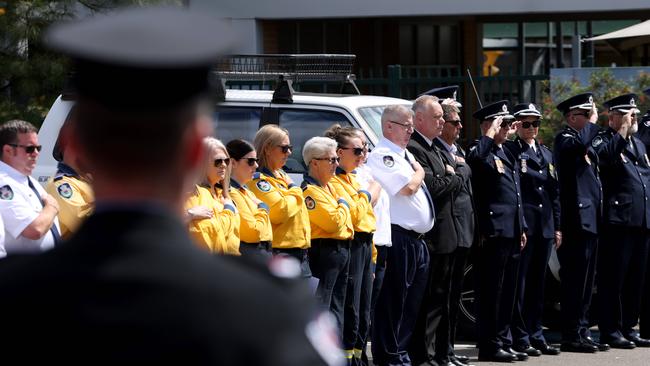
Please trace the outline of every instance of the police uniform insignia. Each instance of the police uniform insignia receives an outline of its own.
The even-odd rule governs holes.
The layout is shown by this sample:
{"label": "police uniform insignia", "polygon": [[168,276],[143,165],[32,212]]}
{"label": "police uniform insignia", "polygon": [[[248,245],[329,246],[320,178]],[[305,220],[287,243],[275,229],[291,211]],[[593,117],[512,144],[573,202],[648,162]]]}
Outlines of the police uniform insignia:
{"label": "police uniform insignia", "polygon": [[259,180],[256,184],[256,185],[260,191],[265,192],[267,192],[271,190],[271,186],[267,181],[263,180]]}
{"label": "police uniform insignia", "polygon": [[522,157],[521,160],[521,171],[522,173],[526,173],[527,171],[527,161],[526,159]]}
{"label": "police uniform insignia", "polygon": [[453,95],[452,99],[454,100],[457,100],[457,91],[455,91],[454,90]]}
{"label": "police uniform insignia", "polygon": [[68,183],[63,183],[57,187],[57,191],[61,197],[68,199],[73,195],[73,191],[71,187]]}
{"label": "police uniform insignia", "polygon": [[628,159],[625,157],[624,153],[620,153],[621,158],[623,163],[628,163]]}
{"label": "police uniform insignia", "polygon": [[636,107],[635,99],[633,98],[631,99],[629,104],[634,107]]}
{"label": "police uniform insignia", "polygon": [[506,104],[503,104],[502,109],[502,111],[507,113],[508,112],[508,108]]}
{"label": "police uniform insignia", "polygon": [[649,127],[650,127],[650,119],[647,120],[643,122],[644,126]]}
{"label": "police uniform insignia", "polygon": [[12,200],[14,196],[14,195],[13,191],[9,185],[5,185],[5,186],[0,187],[0,199],[5,200]]}
{"label": "police uniform insignia", "polygon": [[505,169],[503,163],[501,159],[495,156],[494,158],[498,173],[504,174],[505,173]]}
{"label": "police uniform insignia", "polygon": [[556,171],[554,166],[553,164],[549,164],[548,167],[549,171],[549,175],[554,178],[557,179]]}
{"label": "police uniform insignia", "polygon": [[593,96],[589,96],[588,103],[593,104]]}
{"label": "police uniform insignia", "polygon": [[593,148],[597,148],[603,141],[601,137],[599,136],[595,136],[591,144]]}
{"label": "police uniform insignia", "polygon": [[384,165],[390,168],[392,168],[394,165],[394,160],[392,156],[388,155],[387,155],[383,157],[383,161]]}
{"label": "police uniform insignia", "polygon": [[307,208],[307,209],[312,210],[315,208],[316,204],[315,200],[310,196],[307,196],[305,199],[305,204]]}

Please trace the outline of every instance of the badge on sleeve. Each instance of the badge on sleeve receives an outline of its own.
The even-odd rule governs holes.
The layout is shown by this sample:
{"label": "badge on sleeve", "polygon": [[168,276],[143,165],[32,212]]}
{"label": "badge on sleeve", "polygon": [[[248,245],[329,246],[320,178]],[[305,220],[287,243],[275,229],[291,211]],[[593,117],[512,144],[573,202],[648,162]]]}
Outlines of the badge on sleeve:
{"label": "badge on sleeve", "polygon": [[392,168],[394,165],[394,160],[392,156],[388,155],[387,155],[383,157],[383,161],[384,165],[390,168]]}
{"label": "badge on sleeve", "polygon": [[603,141],[601,137],[600,136],[596,136],[592,141],[592,147],[595,148],[599,146]]}
{"label": "badge on sleeve", "polygon": [[61,197],[68,199],[72,197],[73,193],[73,191],[71,187],[68,183],[63,183],[57,187],[57,191]]}
{"label": "badge on sleeve", "polygon": [[256,185],[260,191],[265,192],[267,192],[271,190],[271,186],[267,181],[263,180],[258,180],[260,181],[257,181]]}
{"label": "badge on sleeve", "polygon": [[308,210],[312,210],[315,208],[316,204],[315,200],[312,197],[308,196],[305,199],[305,204]]}
{"label": "badge on sleeve", "polygon": [[9,185],[5,185],[5,186],[0,187],[0,199],[5,200],[12,200],[14,196],[14,195],[13,191]]}

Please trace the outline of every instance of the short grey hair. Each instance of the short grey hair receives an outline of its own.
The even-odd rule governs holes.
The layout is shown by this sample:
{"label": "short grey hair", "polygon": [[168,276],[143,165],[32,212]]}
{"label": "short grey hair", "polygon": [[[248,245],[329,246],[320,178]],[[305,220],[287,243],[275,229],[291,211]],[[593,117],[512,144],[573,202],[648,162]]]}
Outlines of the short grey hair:
{"label": "short grey hair", "polygon": [[336,151],[337,146],[337,142],[330,138],[317,136],[311,138],[304,144],[302,152],[303,160],[308,167],[310,163],[314,158],[321,158],[330,151]]}
{"label": "short grey hair", "polygon": [[456,105],[450,104],[441,104],[443,111],[443,118],[445,121],[449,121],[451,119],[451,115],[454,113],[460,114],[460,110]]}
{"label": "short grey hair", "polygon": [[413,116],[413,112],[404,105],[390,105],[385,107],[382,114],[381,119],[382,125],[385,125],[388,121],[395,120],[397,116],[406,115]]}
{"label": "short grey hair", "polygon": [[429,95],[420,95],[414,102],[412,106],[412,109],[414,113],[418,112],[418,111],[422,112],[426,109],[427,105],[434,103],[439,103],[439,98],[435,96]]}

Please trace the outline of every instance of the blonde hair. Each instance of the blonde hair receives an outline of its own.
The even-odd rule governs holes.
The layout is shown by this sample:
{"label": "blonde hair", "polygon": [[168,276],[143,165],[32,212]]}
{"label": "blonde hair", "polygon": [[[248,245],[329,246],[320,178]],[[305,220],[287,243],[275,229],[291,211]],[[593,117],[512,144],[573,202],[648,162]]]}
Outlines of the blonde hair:
{"label": "blonde hair", "polygon": [[[201,176],[201,180],[200,185],[210,188],[212,191],[212,188],[207,176],[207,171],[210,166],[213,162],[212,156],[218,151],[221,150],[228,158],[230,157],[226,148],[224,144],[219,140],[213,137],[205,137],[203,140],[203,144],[205,148],[206,154],[206,163],[204,166],[204,171]],[[224,198],[229,198],[229,187],[231,172],[231,165],[229,164],[226,169],[225,176],[221,183],[222,187],[222,194]]]}
{"label": "blonde hair", "polygon": [[268,124],[259,129],[255,136],[254,141],[255,150],[257,151],[259,160],[258,163],[260,168],[269,167],[266,155],[266,151],[271,147],[277,146],[281,143],[283,138],[289,136],[289,131],[274,124]]}

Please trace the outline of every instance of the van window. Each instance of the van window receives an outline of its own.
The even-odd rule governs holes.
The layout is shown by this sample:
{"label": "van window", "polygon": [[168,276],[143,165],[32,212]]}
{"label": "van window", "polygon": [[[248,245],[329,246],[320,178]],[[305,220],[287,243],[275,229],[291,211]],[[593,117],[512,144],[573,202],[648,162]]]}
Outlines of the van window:
{"label": "van window", "polygon": [[302,156],[302,148],[307,140],[316,136],[323,136],[326,129],[337,123],[343,126],[352,126],[352,124],[344,114],[334,111],[291,109],[282,109],[279,114],[279,125],[289,131],[291,144],[295,147],[285,166],[286,171],[292,173],[303,173],[306,169]]}
{"label": "van window", "polygon": [[234,139],[239,138],[252,142],[255,135],[259,128],[261,113],[261,107],[219,107],[215,114],[216,132],[216,137],[220,139],[224,144]]}

